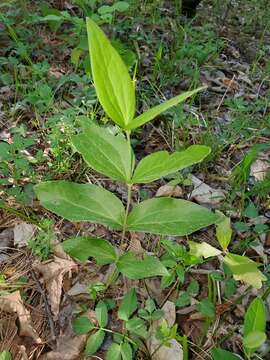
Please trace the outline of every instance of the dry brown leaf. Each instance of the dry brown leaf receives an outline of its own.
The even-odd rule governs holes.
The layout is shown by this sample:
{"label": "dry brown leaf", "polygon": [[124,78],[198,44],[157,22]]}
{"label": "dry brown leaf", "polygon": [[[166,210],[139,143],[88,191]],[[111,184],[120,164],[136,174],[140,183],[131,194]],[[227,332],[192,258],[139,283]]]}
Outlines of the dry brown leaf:
{"label": "dry brown leaf", "polygon": [[27,245],[28,241],[32,239],[34,235],[37,228],[35,225],[29,224],[25,222],[22,222],[14,226],[13,232],[14,230],[14,245],[15,245],[19,248],[25,247]]}
{"label": "dry brown leaf", "polygon": [[167,185],[163,185],[165,186],[161,186],[157,191],[155,196],[158,197],[164,197],[162,196],[171,197],[181,197],[183,196],[183,192],[181,187],[177,185],[178,186]]}
{"label": "dry brown leaf", "polygon": [[42,274],[49,297],[52,313],[56,316],[58,316],[61,297],[62,289],[63,278],[65,274],[69,273],[69,276],[73,270],[77,270],[77,266],[75,262],[71,260],[64,259],[54,256],[54,260],[49,262],[34,264],[34,268]]}
{"label": "dry brown leaf", "polygon": [[171,360],[183,360],[183,352],[181,344],[174,339],[170,341],[170,347],[164,346],[160,346],[160,340],[156,339],[155,334],[157,329],[161,324],[164,318],[166,320],[167,324],[171,327],[174,325],[176,318],[175,304],[171,301],[167,301],[162,308],[164,312],[164,317],[158,321],[154,321],[150,326],[149,330],[150,336],[147,342],[147,346],[150,354],[154,354],[151,357],[152,360],[162,360],[166,359]]}
{"label": "dry brown leaf", "polygon": [[201,180],[194,176],[192,176],[192,182],[194,186],[194,189],[191,194],[191,199],[195,199],[199,204],[205,204],[214,207],[220,204],[225,198],[225,192],[221,189],[214,189],[212,188],[208,185],[202,182]]}
{"label": "dry brown leaf", "polygon": [[233,90],[238,90],[240,87],[238,83],[238,82],[233,79],[223,78],[225,79],[222,79],[223,84],[228,88],[232,89]]}
{"label": "dry brown leaf", "polygon": [[142,239],[143,241],[144,235],[145,234],[141,233],[131,232],[130,235],[130,240],[129,249],[136,254],[140,256],[144,255],[145,254],[145,250],[143,248],[141,244]]}
{"label": "dry brown leaf", "polygon": [[61,337],[58,341],[56,349],[47,353],[40,357],[40,360],[75,360],[80,359],[80,355],[83,350],[84,349],[86,340],[88,335],[86,333],[85,335],[77,336],[72,337],[66,336]]}
{"label": "dry brown leaf", "polygon": [[258,181],[263,181],[266,176],[268,171],[270,171],[270,166],[268,161],[266,160],[257,159],[251,166],[250,175],[256,177],[254,178]]}
{"label": "dry brown leaf", "polygon": [[1,310],[9,313],[13,313],[17,314],[20,326],[19,333],[20,336],[26,336],[30,337],[38,344],[42,343],[42,341],[33,327],[31,323],[31,318],[30,313],[25,307],[21,298],[20,292],[17,291],[10,294],[4,295],[0,297],[0,308]]}

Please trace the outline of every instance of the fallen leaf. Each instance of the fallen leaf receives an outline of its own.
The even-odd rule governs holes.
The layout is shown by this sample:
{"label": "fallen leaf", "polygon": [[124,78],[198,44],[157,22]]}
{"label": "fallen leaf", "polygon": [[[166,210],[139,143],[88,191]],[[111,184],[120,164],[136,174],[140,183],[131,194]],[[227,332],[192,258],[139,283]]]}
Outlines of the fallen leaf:
{"label": "fallen leaf", "polygon": [[34,268],[42,274],[49,297],[50,301],[51,309],[54,316],[57,316],[59,312],[59,308],[62,290],[63,277],[68,272],[70,276],[72,270],[76,270],[77,266],[75,262],[71,260],[64,259],[54,256],[53,261],[42,263],[38,263],[33,265]]}
{"label": "fallen leaf", "polygon": [[233,90],[239,90],[240,86],[239,86],[238,82],[233,79],[223,78],[225,79],[222,79],[223,84],[228,88],[232,89]]}
{"label": "fallen leaf", "polygon": [[79,357],[85,346],[86,341],[88,335],[86,334],[84,335],[77,336],[71,337],[67,336],[63,336],[57,341],[57,345],[55,350],[49,352],[40,357],[40,360],[77,360]]}
{"label": "fallen leaf", "polygon": [[13,230],[14,232],[14,245],[15,245],[19,248],[25,247],[27,244],[33,237],[37,228],[37,227],[31,224],[25,223],[27,222],[23,222],[16,225],[15,226]]}
{"label": "fallen leaf", "polygon": [[155,196],[158,197],[162,197],[164,196],[169,197],[181,197],[183,196],[183,192],[181,187],[177,185],[178,186],[168,185],[163,185],[165,186],[161,186],[157,191]]}
{"label": "fallen leaf", "polygon": [[174,325],[176,318],[175,304],[171,301],[167,301],[162,308],[164,314],[163,318],[157,321],[153,321],[149,329],[149,333],[150,335],[147,341],[147,346],[150,354],[154,354],[151,357],[152,360],[162,360],[166,359],[171,360],[183,360],[183,352],[182,347],[180,343],[174,339],[170,340],[170,347],[164,346],[160,346],[160,340],[156,339],[155,334],[157,329],[165,319],[169,327],[171,327]]}
{"label": "fallen leaf", "polygon": [[130,235],[130,240],[129,249],[133,252],[138,255],[143,255],[145,254],[145,250],[143,248],[141,244],[142,239],[143,241],[144,234],[142,233],[131,232]]}
{"label": "fallen leaf", "polygon": [[20,326],[19,329],[19,336],[26,336],[30,337],[38,344],[42,343],[42,341],[33,327],[31,323],[31,319],[30,312],[26,309],[24,305],[19,291],[14,292],[0,297],[0,308],[1,310],[9,313],[13,313],[17,314]]}
{"label": "fallen leaf", "polygon": [[4,230],[0,233],[0,250],[10,247],[13,245],[13,230],[12,228],[8,228]]}
{"label": "fallen leaf", "polygon": [[195,199],[199,204],[211,205],[210,206],[214,207],[220,204],[225,198],[225,192],[221,189],[214,189],[209,186],[196,177],[192,175],[192,182],[194,186],[194,189],[191,194],[191,199]]}
{"label": "fallen leaf", "polygon": [[268,161],[266,160],[257,159],[251,166],[250,175],[256,177],[254,178],[258,181],[262,181],[266,177],[267,173],[270,169],[270,166]]}

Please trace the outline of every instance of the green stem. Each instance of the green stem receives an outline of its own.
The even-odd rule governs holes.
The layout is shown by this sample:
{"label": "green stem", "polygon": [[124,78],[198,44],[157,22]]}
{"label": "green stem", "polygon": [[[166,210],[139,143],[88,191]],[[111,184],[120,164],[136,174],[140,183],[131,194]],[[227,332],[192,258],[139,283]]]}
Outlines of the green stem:
{"label": "green stem", "polygon": [[265,301],[268,297],[270,294],[270,285],[265,291],[262,296],[262,300]]}
{"label": "green stem", "polygon": [[43,228],[42,227],[39,220],[35,220],[31,218],[23,213],[17,210],[12,208],[5,204],[0,202],[0,209],[2,209],[7,212],[13,214],[19,218],[25,221],[26,222],[30,223],[39,227],[39,228]]}
{"label": "green stem", "polygon": [[121,334],[123,333],[117,332],[106,328],[100,327],[95,327],[97,326],[93,327],[93,329],[98,330],[102,330],[109,333],[120,335],[124,337],[124,339],[126,339],[132,344],[135,346],[137,346],[136,342],[135,342],[130,338],[128,336]]}
{"label": "green stem", "polygon": [[[123,227],[123,229],[121,237],[121,247],[122,247],[125,237],[127,224],[127,220],[129,212],[131,201],[132,184],[127,183],[127,202],[125,212]],[[130,131],[126,131],[126,136],[128,144],[129,157],[131,160],[131,164],[132,162],[132,157],[131,146],[130,135]]]}
{"label": "green stem", "polygon": [[187,337],[185,334],[182,338],[183,355],[183,360],[188,360],[188,344]]}

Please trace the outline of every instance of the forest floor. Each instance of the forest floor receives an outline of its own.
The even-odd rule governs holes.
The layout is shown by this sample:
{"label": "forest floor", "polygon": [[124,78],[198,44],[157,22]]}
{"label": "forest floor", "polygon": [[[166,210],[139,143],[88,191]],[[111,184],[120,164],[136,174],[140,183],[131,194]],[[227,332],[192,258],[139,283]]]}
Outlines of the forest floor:
{"label": "forest floor", "polygon": [[[0,5],[0,299],[0,359],[10,359],[1,356],[1,352],[8,351],[14,360],[38,359],[69,360],[83,359],[87,335],[74,334],[74,320],[80,313],[95,318],[94,308],[98,300],[105,299],[109,310],[109,324],[111,332],[122,332],[123,326],[115,310],[128,290],[136,288],[140,310],[145,310],[146,298],[154,299],[156,310],[161,309],[170,329],[177,325],[176,341],[182,342],[185,359],[238,359],[210,351],[217,348],[228,351],[241,359],[270,359],[270,299],[269,295],[270,279],[270,196],[270,115],[269,111],[270,87],[270,10],[266,1],[205,1],[199,6],[195,17],[188,18],[181,14],[176,1],[134,1],[120,2],[113,10],[110,1],[56,1],[40,2],[28,1],[9,1]],[[80,235],[105,238],[113,244],[119,244],[119,234],[99,225],[65,220],[45,210],[37,200],[32,187],[40,181],[62,179],[101,185],[126,202],[126,189],[86,167],[71,146],[70,137],[77,132],[80,119],[87,117],[116,131],[98,104],[92,80],[84,18],[90,14],[99,22],[121,55],[132,74],[137,63],[136,91],[140,99],[137,105],[138,113],[182,92],[206,84],[207,88],[192,99],[170,109],[135,133],[132,145],[139,159],[158,150],[176,151],[194,144],[211,146],[212,152],[202,163],[147,185],[135,186],[132,204],[156,196],[169,196],[191,200],[212,210],[223,212],[230,219],[233,233],[230,248],[235,254],[247,256],[257,263],[266,280],[258,290],[245,281],[238,281],[218,258],[203,259],[201,263],[185,268],[183,283],[172,270],[166,284],[160,277],[131,281],[121,277],[104,291],[103,285],[113,272],[112,265],[99,266],[92,258],[83,264],[67,256],[61,247],[62,240]],[[264,322],[267,339],[248,357],[243,344],[243,325],[249,304],[256,298],[262,298],[265,305]],[[162,257],[170,252],[158,236],[132,232],[124,245],[139,255],[145,252]],[[166,237],[170,242],[181,244],[187,249],[187,240],[207,243],[218,248],[214,225],[186,237]],[[110,357],[107,351],[113,341],[110,333],[92,358],[99,359],[122,359]],[[151,351],[145,340],[134,353],[134,359],[149,359]],[[182,359],[182,353],[158,355],[159,350],[151,359]]]}

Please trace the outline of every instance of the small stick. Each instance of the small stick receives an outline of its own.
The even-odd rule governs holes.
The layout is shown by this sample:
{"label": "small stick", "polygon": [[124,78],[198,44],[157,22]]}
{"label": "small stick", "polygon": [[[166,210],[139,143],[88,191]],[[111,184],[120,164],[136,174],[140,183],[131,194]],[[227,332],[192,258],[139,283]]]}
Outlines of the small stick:
{"label": "small stick", "polygon": [[31,270],[31,275],[36,284],[39,291],[44,302],[45,308],[46,313],[48,318],[50,329],[52,341],[55,341],[56,339],[56,333],[53,319],[50,307],[44,290],[41,285],[39,280],[38,279],[34,270]]}
{"label": "small stick", "polygon": [[229,89],[231,84],[232,84],[235,78],[235,75],[233,75],[233,77],[229,82],[224,93],[222,98],[217,108],[216,112],[218,112],[222,104]]}
{"label": "small stick", "polygon": [[169,291],[163,300],[160,306],[161,309],[169,298],[172,293],[178,285],[179,281],[179,280],[178,278],[170,289]]}

